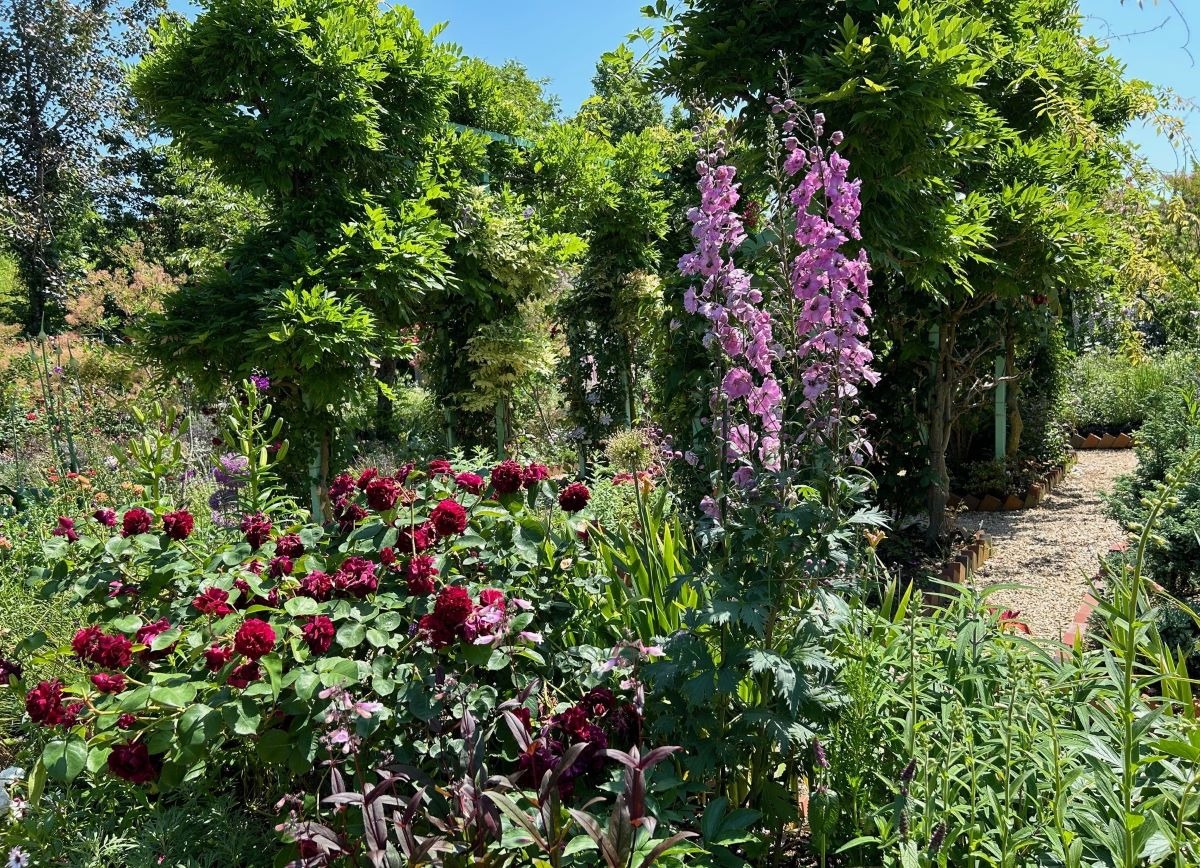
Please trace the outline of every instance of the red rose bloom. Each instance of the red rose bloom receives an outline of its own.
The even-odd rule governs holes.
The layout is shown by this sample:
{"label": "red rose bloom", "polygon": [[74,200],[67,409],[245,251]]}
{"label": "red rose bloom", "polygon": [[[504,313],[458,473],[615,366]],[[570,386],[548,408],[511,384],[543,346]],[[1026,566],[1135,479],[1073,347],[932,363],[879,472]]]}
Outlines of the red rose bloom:
{"label": "red rose bloom", "polygon": [[140,507],[136,507],[125,512],[122,518],[122,536],[128,537],[149,532],[153,521],[153,515],[145,509]]}
{"label": "red rose bloom", "polygon": [[234,650],[228,646],[222,646],[213,644],[204,653],[207,669],[211,672],[218,672],[234,657]]}
{"label": "red rose bloom", "polygon": [[227,684],[238,689],[243,689],[251,683],[261,678],[261,671],[256,661],[247,661],[233,669],[227,679]]}
{"label": "red rose bloom", "polygon": [[[172,628],[167,619],[160,619],[159,621],[144,625],[135,632],[135,643],[150,646],[156,636]],[[152,659],[156,657],[163,656],[173,650],[174,645],[151,654]]]}
{"label": "red rose bloom", "polygon": [[454,586],[446,586],[439,594],[435,605],[433,614],[445,624],[457,627],[463,624],[476,608],[465,588]]}
{"label": "red rose bloom", "polygon": [[535,487],[542,481],[549,477],[549,470],[545,465],[536,463],[530,463],[524,470],[522,476],[523,485],[527,489],[531,489]]}
{"label": "red rose bloom", "polygon": [[503,591],[496,589],[485,589],[479,593],[479,601],[482,606],[498,608],[503,611],[506,610],[506,599]]}
{"label": "red rose bloom", "polygon": [[185,508],[163,515],[163,523],[165,535],[172,540],[181,541],[190,536],[194,528],[194,518]]}
{"label": "red rose bloom", "polygon": [[276,641],[276,633],[269,623],[260,619],[253,618],[245,620],[236,633],[234,639],[234,650],[252,660],[256,660],[268,654],[273,648]]}
{"label": "red rose bloom", "polygon": [[451,499],[444,499],[437,504],[431,513],[430,520],[439,537],[448,537],[460,534],[466,529],[468,523],[466,510],[458,503]]}
{"label": "red rose bloom", "polygon": [[518,463],[510,459],[504,461],[492,468],[490,476],[492,486],[498,494],[510,494],[515,492],[522,486],[522,468]]}
{"label": "red rose bloom", "polygon": [[319,615],[308,620],[302,627],[302,638],[313,654],[324,654],[331,647],[335,634],[335,629],[333,623],[327,616]]}
{"label": "red rose bloom", "polygon": [[343,473],[338,475],[331,483],[328,490],[329,497],[334,504],[339,504],[348,498],[355,491],[355,479],[348,474]]}
{"label": "red rose bloom", "polygon": [[344,561],[334,575],[332,580],[335,588],[340,592],[348,596],[362,598],[376,591],[378,585],[378,581],[375,575],[375,563],[359,556],[351,556]]}
{"label": "red rose bloom", "polygon": [[73,519],[65,516],[58,516],[56,527],[51,531],[52,535],[65,537],[71,543],[78,541],[80,537],[75,528]]}
{"label": "red rose bloom", "polygon": [[99,640],[104,634],[100,627],[93,625],[80,629],[75,633],[71,643],[72,649],[76,657],[82,660],[89,660],[95,651]]}
{"label": "red rose bloom", "polygon": [[375,479],[379,474],[377,468],[372,467],[364,470],[356,481],[356,485],[359,490],[364,490],[368,487],[369,483]]}
{"label": "red rose bloom", "polygon": [[93,514],[93,519],[103,526],[111,528],[115,526],[116,522],[116,512],[111,508],[103,507],[97,509]]}
{"label": "red rose bloom", "polygon": [[366,486],[365,495],[368,506],[377,512],[383,512],[393,508],[399,495],[399,487],[393,478],[384,476],[373,479]]}
{"label": "red rose bloom", "polygon": [[312,571],[300,580],[300,595],[308,597],[321,602],[327,601],[331,598],[333,590],[333,581],[326,573],[319,571]]}
{"label": "red rose bloom", "polygon": [[428,466],[428,473],[432,476],[453,474],[453,468],[450,462],[445,459],[433,459]]}
{"label": "red rose bloom", "polygon": [[271,560],[268,572],[269,576],[276,578],[280,578],[289,575],[292,571],[294,564],[290,557],[283,555],[278,555]]}
{"label": "red rose bloom", "polygon": [[115,776],[136,783],[146,783],[154,781],[158,776],[159,771],[157,762],[150,757],[146,744],[138,741],[115,746],[108,757],[108,769]]}
{"label": "red rose bloom", "polygon": [[230,614],[234,611],[233,607],[228,603],[229,595],[227,591],[214,587],[208,587],[193,599],[192,606],[203,614],[221,617]]}
{"label": "red rose bloom", "polygon": [[437,574],[433,558],[425,555],[418,555],[409,560],[405,570],[405,576],[409,594],[416,596],[426,596],[433,593],[435,587],[433,579]]}
{"label": "red rose bloom", "polygon": [[578,512],[586,507],[590,499],[591,494],[589,489],[584,484],[576,482],[569,485],[559,493],[559,505],[564,511],[573,513]]}
{"label": "red rose bloom", "polygon": [[272,528],[272,522],[266,515],[260,512],[243,516],[240,527],[246,539],[254,549],[261,546],[269,539]]}
{"label": "red rose bloom", "polygon": [[367,509],[356,503],[346,501],[336,507],[334,517],[343,532],[348,533],[355,527],[356,523],[368,515]]}
{"label": "red rose bloom", "polygon": [[304,554],[305,550],[304,546],[298,534],[287,534],[278,538],[276,542],[276,552],[277,556],[283,556],[295,559],[300,557]]}
{"label": "red rose bloom", "polygon": [[396,549],[406,555],[414,552],[418,553],[426,550],[434,542],[435,532],[431,524],[427,522],[420,526],[399,529]]}
{"label": "red rose bloom", "polygon": [[132,643],[125,635],[116,634],[99,637],[90,659],[97,665],[109,669],[122,669],[128,667],[132,661]]}
{"label": "red rose bloom", "polygon": [[468,472],[458,473],[454,478],[455,484],[459,487],[474,495],[478,495],[482,494],[485,484],[483,478],[474,473]]}
{"label": "red rose bloom", "polygon": [[111,694],[120,693],[125,689],[126,683],[125,676],[121,674],[98,673],[91,676],[90,680],[95,687],[102,693]]}
{"label": "red rose bloom", "polygon": [[123,713],[118,718],[116,722],[116,727],[121,730],[127,730],[133,727],[137,722],[136,716],[130,713]]}
{"label": "red rose bloom", "polygon": [[407,480],[414,468],[414,463],[408,462],[399,468],[392,474],[399,484],[403,485]]}
{"label": "red rose bloom", "polygon": [[386,566],[391,566],[396,562],[397,558],[394,548],[390,547],[382,547],[379,552],[379,556],[380,562]]}
{"label": "red rose bloom", "polygon": [[62,682],[57,679],[42,681],[27,693],[25,701],[26,712],[33,721],[47,727],[58,725],[63,722],[65,714],[62,704]]}

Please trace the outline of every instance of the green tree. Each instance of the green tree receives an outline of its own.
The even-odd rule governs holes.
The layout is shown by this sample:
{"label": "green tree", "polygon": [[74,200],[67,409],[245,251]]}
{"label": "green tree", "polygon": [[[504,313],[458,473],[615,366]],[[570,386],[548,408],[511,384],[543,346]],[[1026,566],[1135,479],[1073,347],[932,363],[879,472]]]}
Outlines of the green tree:
{"label": "green tree", "polygon": [[24,312],[27,331],[37,333],[49,314],[52,323],[59,313],[53,306],[63,301],[71,274],[78,269],[84,228],[98,199],[106,194],[120,201],[129,188],[128,179],[104,169],[109,154],[138,132],[128,121],[124,63],[144,49],[146,22],[155,19],[166,4],[157,0],[0,0],[0,234],[18,261],[28,300]]}
{"label": "green tree", "polygon": [[167,366],[209,386],[260,369],[271,377],[277,400],[317,430],[310,476],[318,490],[328,477],[336,427],[348,398],[371,380],[372,361],[390,350],[397,330],[410,324],[421,297],[447,282],[446,232],[433,207],[443,192],[430,180],[429,155],[446,126],[454,56],[425,32],[407,7],[383,11],[371,0],[210,0],[194,22],[167,21],[153,33],[153,50],[133,72],[133,92],[159,132],[171,136],[182,153],[211,165],[218,181],[258,196],[266,217],[226,252],[227,267],[183,288],[147,333],[149,351]]}
{"label": "green tree", "polygon": [[630,133],[639,133],[650,127],[663,125],[663,102],[647,79],[644,67],[639,67],[632,51],[626,44],[604,55],[598,63],[592,82],[594,94],[581,105],[577,118],[586,127],[615,141]]}
{"label": "green tree", "polygon": [[[948,491],[946,454],[955,420],[989,387],[991,358],[1002,349],[1005,310],[1046,296],[1053,310],[1079,287],[1095,287],[1110,273],[1113,227],[1104,219],[1103,201],[1120,178],[1124,151],[1118,137],[1128,122],[1153,104],[1143,83],[1124,81],[1122,66],[1082,32],[1074,0],[852,0],[834,5],[770,0],[687,0],[676,13],[667,13],[666,51],[656,73],[662,85],[683,98],[704,98],[742,112],[747,134],[754,134],[767,95],[793,79],[796,99],[827,115],[827,128],[847,130],[846,154],[863,186],[863,238],[873,262],[877,362],[885,380],[870,398],[888,428],[881,455],[892,478],[900,469],[923,484],[932,537],[940,534]],[[975,328],[980,318],[992,320],[993,328]]]}

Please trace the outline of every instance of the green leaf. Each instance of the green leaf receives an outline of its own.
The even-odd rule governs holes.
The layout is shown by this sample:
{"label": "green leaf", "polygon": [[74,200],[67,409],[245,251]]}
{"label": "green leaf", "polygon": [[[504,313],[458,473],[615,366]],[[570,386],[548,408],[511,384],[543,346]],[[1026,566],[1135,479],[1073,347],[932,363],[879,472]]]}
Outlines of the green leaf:
{"label": "green leaf", "polygon": [[185,747],[192,747],[201,745],[215,737],[220,729],[220,720],[212,708],[202,703],[189,707],[181,716],[177,724],[177,734],[180,744]]}
{"label": "green leaf", "polygon": [[76,736],[70,736],[66,739],[57,739],[48,743],[43,750],[41,758],[50,777],[61,782],[68,783],[76,778],[86,766],[88,751],[86,742]]}
{"label": "green leaf", "polygon": [[284,608],[286,612],[294,617],[299,617],[316,615],[320,610],[319,604],[310,597],[297,596],[288,599],[284,604]]}
{"label": "green leaf", "polygon": [[262,734],[258,742],[258,753],[266,762],[274,764],[284,764],[288,762],[292,749],[290,737],[286,731],[279,729],[272,729]]}
{"label": "green leaf", "polygon": [[180,708],[186,707],[195,697],[197,693],[197,686],[191,682],[174,686],[157,686],[151,687],[149,696],[150,700],[164,706]]}
{"label": "green leaf", "polygon": [[348,649],[356,647],[364,641],[365,633],[365,629],[361,623],[353,622],[345,622],[338,630],[336,636],[338,644],[343,648]]}

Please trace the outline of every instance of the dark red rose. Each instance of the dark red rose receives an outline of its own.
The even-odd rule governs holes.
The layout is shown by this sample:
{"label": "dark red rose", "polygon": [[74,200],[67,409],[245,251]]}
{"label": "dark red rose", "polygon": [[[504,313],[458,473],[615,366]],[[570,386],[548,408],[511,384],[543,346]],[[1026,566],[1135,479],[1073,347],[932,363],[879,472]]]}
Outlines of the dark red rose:
{"label": "dark red rose", "polygon": [[23,668],[18,662],[0,657],[0,686],[8,686],[10,678],[23,679],[24,672]]}
{"label": "dark red rose", "polygon": [[62,704],[62,695],[63,683],[57,679],[42,681],[29,691],[26,696],[25,703],[26,710],[30,718],[35,722],[47,727],[56,726],[63,722],[65,714]]}
{"label": "dark red rose", "polygon": [[361,473],[356,482],[356,487],[360,490],[364,490],[368,487],[369,483],[378,477],[379,473],[377,469],[372,467],[366,469]]}
{"label": "dark red rose", "polygon": [[302,627],[302,639],[314,654],[323,654],[331,647],[335,634],[335,629],[333,623],[327,616],[319,615],[308,620]]}
{"label": "dark red rose", "polygon": [[518,463],[510,459],[504,461],[492,468],[490,478],[493,489],[499,494],[510,494],[519,490],[522,484],[522,468]]}
{"label": "dark red rose", "polygon": [[396,549],[406,555],[425,551],[434,541],[436,532],[430,523],[426,523],[420,526],[399,529]]}
{"label": "dark red rose", "polygon": [[100,627],[93,625],[77,630],[72,639],[71,646],[76,657],[82,660],[90,660],[96,649],[98,641],[104,634]]}
{"label": "dark red rose", "polygon": [[499,608],[501,610],[506,610],[506,599],[503,591],[496,589],[485,589],[479,593],[479,600],[481,605]]}
{"label": "dark red rose", "polygon": [[250,618],[243,622],[237,631],[234,638],[234,650],[252,660],[256,660],[266,655],[273,649],[277,637],[275,631],[268,622],[255,618]]}
{"label": "dark red rose", "polygon": [[182,541],[190,536],[194,528],[194,518],[185,508],[163,515],[163,523],[165,535],[171,540]]}
{"label": "dark red rose", "polygon": [[392,474],[398,483],[402,485],[406,482],[413,470],[415,466],[410,462],[400,467]]}
{"label": "dark red rose", "polygon": [[[160,619],[159,621],[144,625],[135,632],[135,643],[145,645],[149,647],[157,636],[171,629],[171,625],[167,619]],[[175,644],[161,650],[143,652],[148,659],[158,659],[165,656],[175,649]]]}
{"label": "dark red rose", "polygon": [[227,591],[214,587],[208,587],[193,599],[192,606],[203,614],[221,617],[232,613],[235,609],[228,603],[229,595]]}
{"label": "dark red rose", "polygon": [[121,730],[128,730],[137,724],[137,717],[131,713],[123,713],[118,718],[116,722],[116,727]]}
{"label": "dark red rose", "polygon": [[532,463],[523,469],[522,480],[523,484],[526,489],[531,489],[535,487],[542,481],[549,477],[549,470],[545,465],[537,463]]}
{"label": "dark red rose", "polygon": [[126,684],[125,676],[119,673],[115,674],[102,673],[98,673],[91,676],[90,680],[95,687],[102,693],[113,694],[122,692],[125,688]]}
{"label": "dark red rose", "polygon": [[554,725],[578,739],[582,740],[585,728],[589,722],[587,710],[580,705],[576,705],[557,715],[552,718]]}
{"label": "dark red rose", "polygon": [[447,475],[451,475],[454,471],[450,462],[445,459],[433,459],[428,466],[428,472],[430,476]]}
{"label": "dark red rose", "polygon": [[430,520],[439,537],[450,537],[464,532],[468,522],[466,510],[453,499],[443,499],[434,508],[431,513]]}
{"label": "dark red rose", "polygon": [[399,495],[399,487],[393,478],[384,476],[373,479],[366,486],[365,495],[368,506],[377,512],[383,512],[393,508]]}
{"label": "dark red rose", "polygon": [[321,602],[329,600],[333,592],[333,581],[326,573],[319,571],[311,571],[300,580],[300,587],[299,594]]}
{"label": "dark red rose", "polygon": [[335,505],[345,501],[348,497],[352,495],[355,489],[355,480],[348,474],[343,473],[338,475],[331,483],[329,487],[328,492],[330,499]]}
{"label": "dark red rose", "polygon": [[103,507],[97,509],[93,514],[93,519],[103,526],[111,528],[115,526],[116,522],[116,512],[111,508]]}
{"label": "dark red rose", "polygon": [[271,560],[268,572],[269,576],[276,578],[281,578],[291,574],[294,564],[290,557],[283,555],[278,555]]}
{"label": "dark red rose", "polygon": [[90,659],[97,665],[109,669],[122,669],[128,667],[132,661],[132,642],[124,635],[117,634],[103,636],[98,639]]}
{"label": "dark red rose", "polygon": [[424,555],[419,555],[410,559],[405,568],[405,577],[409,594],[416,596],[426,596],[433,593],[435,588],[434,579],[437,573],[433,557]]}
{"label": "dark red rose", "polygon": [[146,744],[139,741],[116,745],[108,757],[108,769],[115,776],[137,784],[155,781],[159,773],[158,762],[150,757]]}
{"label": "dark red rose", "polygon": [[341,593],[348,596],[361,598],[375,592],[378,586],[378,581],[375,574],[375,563],[359,556],[353,556],[346,559],[340,566],[333,577],[333,585]]}
{"label": "dark red rose", "polygon": [[533,730],[530,709],[524,706],[520,706],[513,711],[514,716],[520,720],[524,726],[526,732],[532,734]]}
{"label": "dark red rose", "polygon": [[463,472],[458,474],[454,478],[455,484],[459,487],[474,495],[481,495],[484,489],[485,483],[482,477],[477,474],[469,472]]}
{"label": "dark red rose", "polygon": [[379,558],[381,563],[386,566],[391,566],[396,562],[397,556],[393,547],[382,547],[379,552]]}
{"label": "dark red rose", "polygon": [[569,485],[559,493],[559,505],[564,511],[573,513],[578,512],[586,507],[592,494],[585,484],[576,482]]}
{"label": "dark red rose", "polygon": [[257,681],[261,678],[262,674],[257,662],[253,661],[247,661],[233,669],[227,679],[227,684],[238,689],[243,689],[251,683]]}
{"label": "dark red rose", "polygon": [[122,518],[122,536],[128,537],[149,532],[153,522],[153,515],[145,509],[140,507],[135,507],[125,512]]}
{"label": "dark red rose", "polygon": [[243,516],[240,527],[247,541],[254,548],[260,547],[269,539],[272,528],[272,522],[266,515],[260,512]]}
{"label": "dark red rose", "polygon": [[78,541],[80,537],[75,528],[74,520],[65,516],[58,516],[56,527],[51,531],[52,535],[64,537],[71,543]]}
{"label": "dark red rose", "polygon": [[432,648],[437,649],[444,648],[454,644],[458,637],[458,630],[452,625],[447,624],[431,613],[420,617],[418,624],[418,629]]}
{"label": "dark red rose", "polygon": [[232,648],[228,646],[223,646],[214,644],[207,649],[204,653],[207,669],[211,672],[218,672],[233,658],[234,652]]}
{"label": "dark red rose", "polygon": [[457,627],[464,623],[474,610],[475,606],[465,588],[454,586],[446,586],[439,594],[434,609],[434,615],[443,622],[449,625]]}
{"label": "dark red rose", "polygon": [[287,534],[278,538],[276,542],[276,552],[277,556],[283,556],[295,559],[299,558],[304,554],[305,550],[304,546],[298,534]]}
{"label": "dark red rose", "polygon": [[335,507],[334,517],[343,532],[347,533],[354,529],[356,524],[368,515],[367,509],[356,503],[347,501]]}

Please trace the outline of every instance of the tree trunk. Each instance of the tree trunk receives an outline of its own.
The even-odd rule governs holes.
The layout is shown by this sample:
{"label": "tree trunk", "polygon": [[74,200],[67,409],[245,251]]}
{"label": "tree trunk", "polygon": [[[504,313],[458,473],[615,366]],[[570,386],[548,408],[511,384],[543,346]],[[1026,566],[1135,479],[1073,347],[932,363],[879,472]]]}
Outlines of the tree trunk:
{"label": "tree trunk", "polygon": [[951,372],[956,323],[942,323],[938,330],[933,385],[930,396],[928,434],[928,446],[930,477],[927,489],[926,502],[928,524],[927,537],[930,542],[938,542],[946,530],[946,509],[949,499],[949,478],[946,454],[951,434],[953,401],[953,385]]}
{"label": "tree trunk", "polygon": [[1008,418],[1008,438],[1006,446],[1006,454],[1010,459],[1019,453],[1023,428],[1023,420],[1020,410],[1020,380],[1016,376],[1015,340],[1011,324],[1006,331],[1006,339],[1005,354],[1006,358],[1005,371],[1006,376],[1012,378],[1007,384],[1006,407]]}

